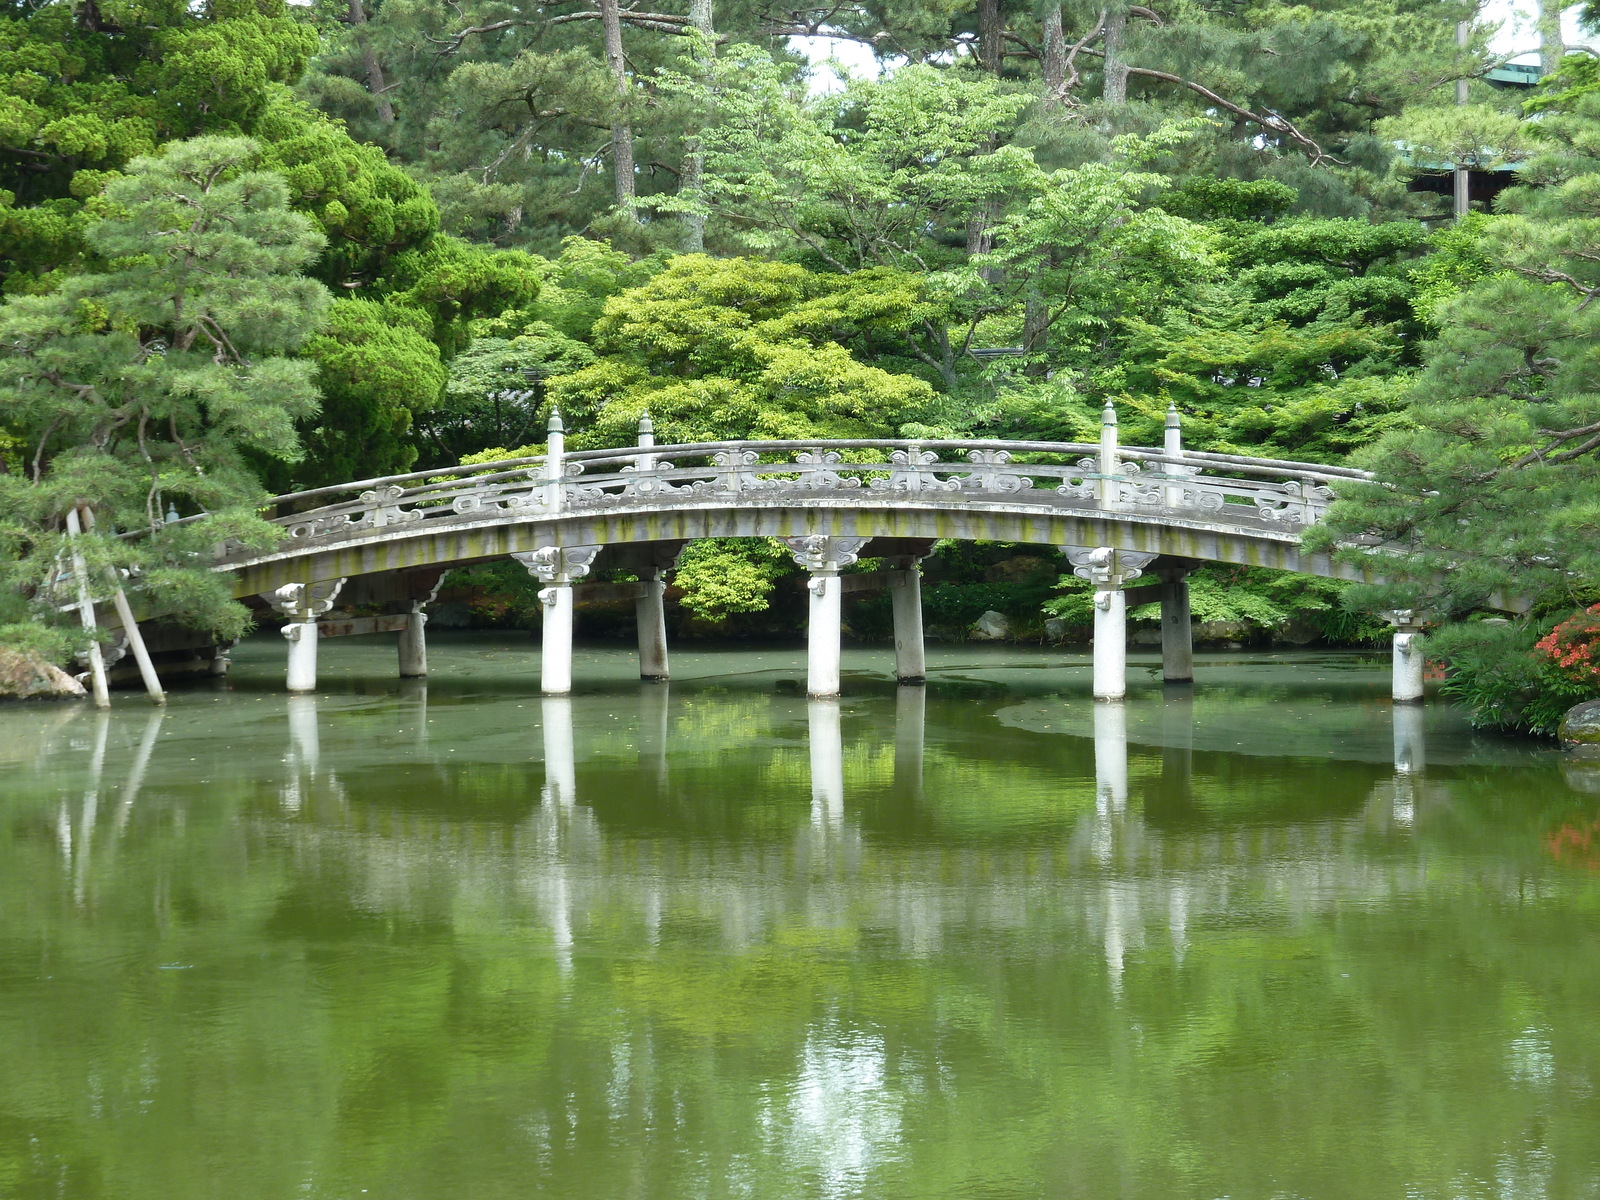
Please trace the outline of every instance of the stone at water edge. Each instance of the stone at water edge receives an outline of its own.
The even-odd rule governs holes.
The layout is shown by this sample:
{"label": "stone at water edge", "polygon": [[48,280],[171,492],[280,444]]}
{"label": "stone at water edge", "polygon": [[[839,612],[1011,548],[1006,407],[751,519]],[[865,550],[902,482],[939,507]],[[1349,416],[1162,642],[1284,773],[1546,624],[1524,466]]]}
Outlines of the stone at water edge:
{"label": "stone at water edge", "polygon": [[1559,730],[1559,738],[1564,749],[1584,757],[1600,758],[1600,699],[1579,703],[1567,711]]}
{"label": "stone at water edge", "polygon": [[984,612],[970,628],[970,636],[975,640],[999,640],[1008,636],[1010,632],[1009,621],[1004,615],[991,610]]}
{"label": "stone at water edge", "polygon": [[0,647],[0,697],[33,698],[80,698],[86,695],[85,688],[77,680],[35,653]]}

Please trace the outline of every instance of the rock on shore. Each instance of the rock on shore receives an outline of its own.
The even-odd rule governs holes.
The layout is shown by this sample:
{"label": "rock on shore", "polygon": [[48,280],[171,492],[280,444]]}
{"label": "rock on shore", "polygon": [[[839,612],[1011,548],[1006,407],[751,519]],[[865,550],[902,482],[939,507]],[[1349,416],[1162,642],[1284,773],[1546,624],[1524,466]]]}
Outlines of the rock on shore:
{"label": "rock on shore", "polygon": [[1579,703],[1567,711],[1559,730],[1559,738],[1564,749],[1584,757],[1600,758],[1600,699]]}
{"label": "rock on shore", "polygon": [[31,698],[81,698],[86,694],[83,686],[70,675],[35,653],[0,647],[0,697]]}

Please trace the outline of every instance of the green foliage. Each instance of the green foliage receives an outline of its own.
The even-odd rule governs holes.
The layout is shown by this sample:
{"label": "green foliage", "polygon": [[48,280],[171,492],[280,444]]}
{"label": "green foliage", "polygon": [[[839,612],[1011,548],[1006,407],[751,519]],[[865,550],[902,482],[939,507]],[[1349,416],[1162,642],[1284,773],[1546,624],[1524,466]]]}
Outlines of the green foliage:
{"label": "green foliage", "polygon": [[717,538],[690,542],[680,558],[673,582],[682,590],[681,605],[703,620],[718,621],[731,614],[765,611],[775,582],[796,572],[787,548],[769,538]]}
{"label": "green foliage", "polygon": [[[106,189],[107,215],[88,225],[84,235],[106,268],[70,277],[48,294],[14,296],[0,308],[0,337],[12,350],[0,365],[0,418],[8,435],[30,450],[27,475],[0,475],[0,553],[9,585],[30,596],[41,615],[51,616],[49,588],[62,547],[62,515],[78,504],[98,512],[102,533],[145,527],[144,540],[87,539],[87,552],[96,571],[138,567],[140,591],[151,609],[230,637],[248,626],[247,612],[228,598],[226,580],[194,565],[228,536],[259,544],[276,536],[250,513],[261,490],[249,468],[251,458],[293,460],[302,453],[295,425],[317,413],[318,399],[311,362],[287,357],[322,325],[329,307],[326,289],[304,275],[324,243],[308,217],[291,212],[282,176],[255,169],[259,148],[239,137],[171,142],[159,155],[136,160]],[[169,530],[160,523],[166,505],[207,515]]]}
{"label": "green foliage", "polygon": [[1390,607],[1430,606],[1445,613],[1482,605],[1496,593],[1559,597],[1600,575],[1600,509],[1594,429],[1600,426],[1600,312],[1589,301],[1599,283],[1600,221],[1594,217],[1600,192],[1600,97],[1592,97],[1571,114],[1548,114],[1539,131],[1551,149],[1528,168],[1545,187],[1515,190],[1506,207],[1518,210],[1486,224],[1477,250],[1489,265],[1456,296],[1433,305],[1431,315],[1441,326],[1412,397],[1408,423],[1356,457],[1379,473],[1377,485],[1345,489],[1328,525],[1312,531],[1307,540],[1324,547],[1338,538],[1376,537],[1398,552],[1385,558],[1386,587],[1363,589],[1364,603]]}
{"label": "green foliage", "polygon": [[1433,251],[1415,265],[1409,273],[1416,288],[1412,303],[1418,321],[1431,332],[1441,324],[1436,314],[1440,308],[1491,269],[1491,260],[1485,247],[1485,236],[1493,219],[1486,214],[1471,213],[1460,221],[1439,229],[1429,239]]}
{"label": "green foliage", "polygon": [[1472,723],[1479,728],[1554,736],[1567,710],[1574,704],[1600,696],[1593,680],[1585,682],[1566,677],[1546,656],[1536,653],[1535,646],[1556,624],[1555,620],[1471,621],[1445,626],[1428,638],[1427,653],[1443,661],[1448,671],[1443,691],[1463,707]]}
{"label": "green foliage", "polygon": [[706,126],[701,136],[706,162],[701,197],[680,196],[658,202],[671,209],[696,209],[735,222],[736,235],[746,248],[767,253],[795,243],[840,273],[877,266],[926,271],[957,261],[965,223],[1038,172],[1030,155],[1015,146],[993,147],[1014,129],[1029,100],[981,76],[920,65],[903,67],[881,81],[851,80],[836,92],[816,97],[795,86],[790,69],[756,46],[729,47],[703,77],[670,74],[663,82],[702,110]]}
{"label": "green foliage", "polygon": [[[1317,631],[1326,641],[1344,644],[1366,642],[1386,635],[1389,627],[1377,618],[1352,619],[1341,604],[1348,585],[1338,581],[1286,572],[1212,564],[1202,567],[1188,577],[1191,615],[1196,622],[1236,623],[1263,633],[1283,630],[1293,622]],[[1058,594],[1044,603],[1043,612],[1075,626],[1089,626],[1093,620],[1093,593],[1089,585],[1074,575],[1061,575],[1056,584]],[[1131,621],[1160,621],[1160,604],[1153,601],[1130,610]]]}
{"label": "green foliage", "polygon": [[548,392],[575,431],[573,446],[623,445],[633,442],[640,417],[648,410],[662,443],[738,438],[870,437],[892,435],[901,423],[928,418],[934,406],[933,388],[921,380],[861,363],[837,338],[858,341],[901,320],[911,294],[897,272],[853,280],[815,273],[791,264],[685,255],[674,259],[648,281],[606,301],[592,331],[597,362],[552,379]]}
{"label": "green foliage", "polygon": [[387,160],[379,148],[355,142],[340,125],[297,99],[285,88],[273,88],[252,133],[263,146],[262,166],[282,172],[290,188],[292,207],[313,217],[328,240],[313,274],[331,286],[370,288],[385,275],[392,257],[406,251],[426,250],[440,227],[439,212],[427,189]]}
{"label": "green foliage", "polygon": [[1298,198],[1297,190],[1279,181],[1270,179],[1247,180],[1197,177],[1185,180],[1163,199],[1162,207],[1174,215],[1197,221],[1227,220],[1260,222],[1277,219],[1291,211]]}
{"label": "green foliage", "polygon": [[408,469],[417,456],[410,435],[413,414],[426,413],[437,405],[447,375],[425,311],[402,303],[342,298],[332,303],[324,330],[305,344],[304,354],[315,362],[324,402],[316,421],[305,426],[305,442],[317,448],[314,461],[295,471],[292,480],[301,487],[314,487]]}
{"label": "green foliage", "polygon": [[0,22],[0,77],[6,80],[0,116],[0,236],[0,268],[9,291],[30,290],[32,280],[71,268],[84,253],[83,234],[91,215],[84,202],[135,158],[155,152],[162,143],[201,134],[234,135],[254,133],[279,85],[298,77],[316,46],[315,32],[295,19],[281,0],[194,6],[163,0],[153,4],[111,0],[93,5],[55,4],[20,9]]}

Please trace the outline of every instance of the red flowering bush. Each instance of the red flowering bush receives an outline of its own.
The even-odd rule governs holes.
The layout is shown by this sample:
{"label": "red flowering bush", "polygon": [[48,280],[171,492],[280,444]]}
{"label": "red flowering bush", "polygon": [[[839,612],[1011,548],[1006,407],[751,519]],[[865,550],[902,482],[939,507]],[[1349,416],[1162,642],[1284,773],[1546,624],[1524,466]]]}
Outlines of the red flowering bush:
{"label": "red flowering bush", "polygon": [[1600,614],[1600,602],[1583,612],[1557,625],[1535,644],[1535,654],[1547,660],[1562,677],[1572,682],[1593,685],[1600,682]]}

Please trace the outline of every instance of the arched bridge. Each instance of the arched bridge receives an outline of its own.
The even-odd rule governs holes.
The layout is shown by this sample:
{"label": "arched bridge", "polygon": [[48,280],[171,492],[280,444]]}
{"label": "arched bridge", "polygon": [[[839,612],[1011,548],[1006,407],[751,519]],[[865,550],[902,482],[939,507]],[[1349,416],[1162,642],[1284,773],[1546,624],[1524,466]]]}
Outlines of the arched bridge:
{"label": "arched bridge", "polygon": [[[1255,566],[1354,580],[1367,573],[1301,547],[1302,532],[1322,519],[1340,486],[1370,478],[1355,469],[1184,450],[1177,412],[1169,412],[1162,448],[1121,447],[1114,410],[1106,407],[1099,445],[1034,441],[841,440],[708,442],[658,447],[647,416],[634,446],[566,452],[559,415],[552,416],[546,455],[371,479],[273,497],[264,508],[283,536],[266,550],[225,542],[217,548],[214,569],[232,576],[234,595],[287,618],[289,690],[315,690],[318,640],[331,634],[398,632],[401,675],[426,675],[423,610],[449,568],[511,557],[544,583],[541,689],[549,695],[570,691],[574,590],[637,602],[641,677],[667,678],[663,580],[686,543],[698,538],[763,536],[782,539],[809,576],[808,691],[816,697],[838,694],[841,594],[871,585],[891,588],[898,679],[920,683],[924,671],[919,562],[940,538],[1053,545],[1094,588],[1094,695],[1108,701],[1124,696],[1127,604],[1161,602],[1164,676],[1170,683],[1193,679],[1187,575],[1206,561]],[[1392,612],[1396,701],[1421,700],[1423,675],[1415,613]],[[115,618],[155,700],[162,696],[149,649],[119,588]],[[97,704],[106,702],[104,666],[90,647]],[[863,555],[883,560],[886,570],[865,574],[846,572]],[[96,603],[82,585],[76,607],[94,624]],[[585,582],[591,577],[625,573],[638,582]],[[211,669],[226,670],[226,652],[218,649]]]}
{"label": "arched bridge", "polygon": [[[421,609],[449,567],[513,556],[546,585],[541,687],[554,695],[570,690],[573,585],[630,592],[638,602],[642,676],[667,676],[661,578],[685,543],[697,538],[763,536],[783,539],[811,577],[808,691],[827,696],[838,691],[840,597],[858,578],[840,573],[863,555],[884,558],[891,569],[874,580],[893,588],[899,678],[919,681],[923,673],[919,562],[937,539],[1010,541],[1055,546],[1096,590],[1095,695],[1108,700],[1124,695],[1126,585],[1143,575],[1160,583],[1135,589],[1137,602],[1161,597],[1167,679],[1192,677],[1186,574],[1203,562],[1224,562],[1359,580],[1363,572],[1300,547],[1301,532],[1321,519],[1340,484],[1369,477],[1354,469],[1184,450],[1175,411],[1161,449],[1120,446],[1115,414],[1108,406],[1099,445],[1045,442],[862,440],[709,442],[658,447],[647,417],[633,447],[566,452],[559,416],[552,418],[547,455],[394,476],[279,496],[270,503],[284,540],[263,552],[225,543],[215,566],[234,575],[236,595],[264,600],[289,619],[291,690],[314,688],[317,633],[385,628],[400,632],[402,674],[425,673]],[[1421,659],[1409,650],[1416,627],[1409,614],[1398,614],[1396,698],[1419,699]],[[338,621],[328,615],[336,604],[402,606],[388,617]],[[637,585],[580,584],[587,576],[621,569],[637,574]]]}

